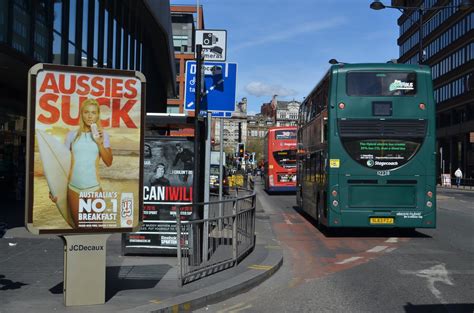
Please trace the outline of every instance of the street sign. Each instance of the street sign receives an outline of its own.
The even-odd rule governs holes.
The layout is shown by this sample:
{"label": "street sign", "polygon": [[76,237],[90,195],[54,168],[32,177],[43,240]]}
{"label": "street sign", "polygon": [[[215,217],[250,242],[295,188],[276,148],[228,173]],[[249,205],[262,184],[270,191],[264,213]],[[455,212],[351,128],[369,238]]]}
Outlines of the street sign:
{"label": "street sign", "polygon": [[[203,93],[201,103],[201,110],[213,112],[213,116],[222,117],[230,117],[235,108],[237,63],[213,62],[203,62],[204,74],[204,80]],[[185,110],[195,110],[195,94],[196,72],[196,61],[186,61],[185,88],[185,99],[184,106]]]}
{"label": "street sign", "polygon": [[226,30],[205,30],[196,30],[196,45],[202,45],[202,53],[206,61],[226,61]]}

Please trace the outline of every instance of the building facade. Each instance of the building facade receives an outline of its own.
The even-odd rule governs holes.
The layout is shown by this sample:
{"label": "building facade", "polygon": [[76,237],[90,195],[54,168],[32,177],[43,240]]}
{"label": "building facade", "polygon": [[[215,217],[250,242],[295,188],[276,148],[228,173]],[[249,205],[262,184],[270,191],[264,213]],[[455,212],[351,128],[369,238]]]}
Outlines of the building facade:
{"label": "building facade", "polygon": [[301,104],[300,102],[294,100],[292,101],[277,101],[274,122],[275,126],[297,126],[299,108]]}
{"label": "building facade", "polygon": [[272,119],[261,114],[258,114],[254,116],[248,116],[247,119],[247,138],[248,140],[255,139],[261,139],[263,140],[269,127],[275,126],[274,125],[273,119]]}
{"label": "building facade", "polygon": [[[233,113],[231,118],[224,118],[223,121],[224,126],[223,129],[223,136],[222,140],[223,144],[225,150],[229,152],[235,153],[237,148],[237,144],[240,142],[246,143],[247,139],[247,100],[248,99],[244,98],[236,104],[236,111]],[[221,141],[220,134],[220,120],[214,118],[213,123],[213,135],[214,141],[216,146],[220,145]]]}
{"label": "building facade", "polygon": [[260,113],[261,115],[272,119],[275,126],[296,126],[297,124],[299,108],[301,104],[300,102],[294,100],[290,101],[285,101],[277,100],[277,95],[274,95],[269,103],[262,104]]}
{"label": "building facade", "polygon": [[173,37],[173,47],[175,55],[175,69],[177,74],[175,84],[177,92],[175,97],[168,99],[167,113],[184,113],[184,93],[185,77],[186,61],[195,60],[195,29],[204,29],[204,22],[202,5],[200,6],[198,15],[196,6],[174,5],[171,8],[172,31]]}
{"label": "building facade", "polygon": [[[461,9],[462,0],[433,0],[417,1],[409,0],[403,5],[418,7],[422,4],[424,9],[422,19],[423,23],[421,31],[423,63],[431,66],[433,79],[436,107],[438,168],[440,173],[444,172],[452,175],[458,167],[462,169],[465,178],[474,177],[474,8]],[[398,40],[400,51],[399,63],[415,64],[419,62],[420,38],[420,10],[407,11],[399,18],[400,36]]]}
{"label": "building facade", "polygon": [[[53,63],[57,64],[141,71],[147,78],[146,103],[147,112],[166,112],[166,103],[169,96],[174,94],[175,78],[174,57],[171,33],[171,23],[169,1],[138,0],[134,1],[120,0],[3,0],[0,3],[0,187],[7,200],[18,201],[18,206],[23,207],[24,191],[27,100],[28,94],[28,71],[35,63]],[[9,213],[2,209],[0,215],[0,222]]]}

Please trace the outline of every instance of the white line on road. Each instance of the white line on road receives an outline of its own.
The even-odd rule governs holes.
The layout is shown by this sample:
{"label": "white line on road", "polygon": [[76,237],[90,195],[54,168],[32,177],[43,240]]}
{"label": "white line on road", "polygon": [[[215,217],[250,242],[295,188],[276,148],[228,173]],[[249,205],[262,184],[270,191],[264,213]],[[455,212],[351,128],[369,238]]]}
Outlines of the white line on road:
{"label": "white line on road", "polygon": [[388,246],[375,246],[375,247],[371,249],[366,251],[367,252],[371,253],[375,253],[380,252],[388,248]]}
{"label": "white line on road", "polygon": [[336,264],[345,264],[358,260],[364,258],[362,257],[351,257],[349,258],[339,262],[334,263]]}
{"label": "white line on road", "polygon": [[250,304],[245,306],[244,307],[245,303],[241,303],[234,305],[228,308],[226,308],[222,310],[217,311],[217,313],[235,312],[238,312],[245,309],[251,308],[253,306]]}
{"label": "white line on road", "polygon": [[394,247],[390,248],[389,247],[386,251],[385,249],[385,253],[389,253],[397,249]]}
{"label": "white line on road", "polygon": [[391,243],[396,243],[398,242],[398,238],[396,237],[392,237],[388,239],[384,242]]}

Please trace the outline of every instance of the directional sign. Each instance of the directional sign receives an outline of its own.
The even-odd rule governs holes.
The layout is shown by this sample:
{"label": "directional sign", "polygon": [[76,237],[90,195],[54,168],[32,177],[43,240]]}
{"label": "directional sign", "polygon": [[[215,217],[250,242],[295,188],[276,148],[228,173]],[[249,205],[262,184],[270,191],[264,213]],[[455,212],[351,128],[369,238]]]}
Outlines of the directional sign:
{"label": "directional sign", "polygon": [[195,44],[198,45],[198,44],[202,45],[202,53],[206,61],[226,61],[226,35],[227,35],[225,30],[205,30],[196,30],[196,37]]}
{"label": "directional sign", "polygon": [[[206,110],[217,113],[212,116],[218,115],[224,117],[230,117],[231,113],[235,110],[236,86],[237,63],[213,62],[203,62],[204,72],[204,80],[203,93],[201,103],[201,110]],[[196,73],[196,61],[188,61],[186,64],[185,87],[185,110],[195,110],[195,95]],[[229,114],[221,113],[216,112],[226,112]]]}

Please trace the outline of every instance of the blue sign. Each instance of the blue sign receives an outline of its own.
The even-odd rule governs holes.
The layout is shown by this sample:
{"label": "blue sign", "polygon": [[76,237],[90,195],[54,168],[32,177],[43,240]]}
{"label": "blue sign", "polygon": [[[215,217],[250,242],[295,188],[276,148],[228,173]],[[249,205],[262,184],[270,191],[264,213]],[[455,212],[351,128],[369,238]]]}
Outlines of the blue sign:
{"label": "blue sign", "polygon": [[[204,78],[203,95],[201,99],[201,110],[213,112],[213,116],[226,117],[230,117],[231,113],[235,111],[236,83],[237,63],[213,62],[203,62],[204,74]],[[196,65],[196,61],[188,61],[186,64],[185,87],[185,95],[184,110],[195,110]]]}

